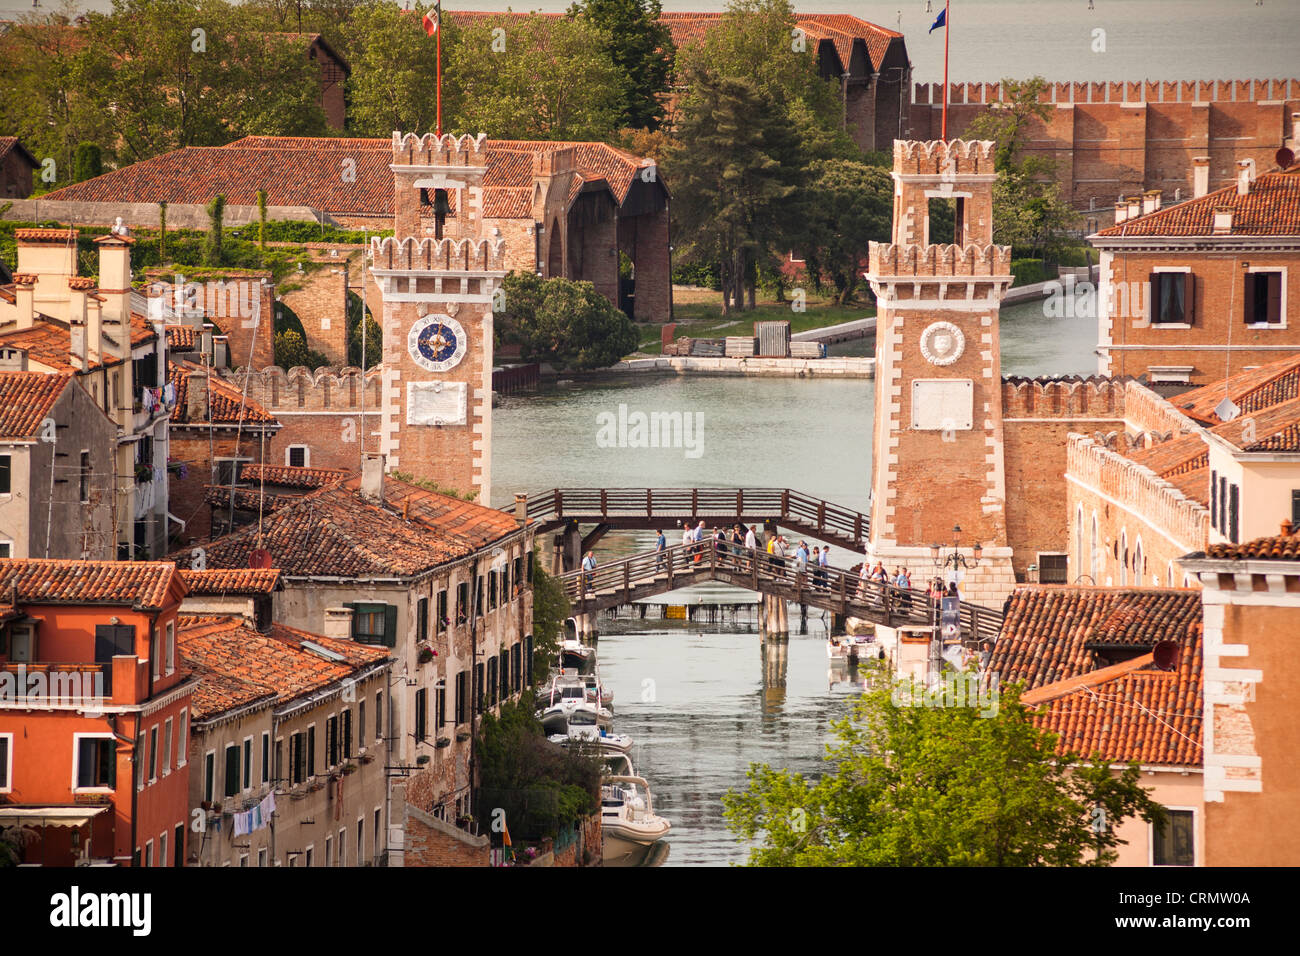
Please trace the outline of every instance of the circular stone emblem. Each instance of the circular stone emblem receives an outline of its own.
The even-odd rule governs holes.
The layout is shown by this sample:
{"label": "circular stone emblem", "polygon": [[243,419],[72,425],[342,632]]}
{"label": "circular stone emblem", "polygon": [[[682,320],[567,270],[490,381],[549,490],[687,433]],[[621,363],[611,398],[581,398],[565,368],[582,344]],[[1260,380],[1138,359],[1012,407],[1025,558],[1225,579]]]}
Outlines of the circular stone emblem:
{"label": "circular stone emblem", "polygon": [[925,359],[934,365],[941,366],[950,365],[960,357],[964,350],[964,335],[958,327],[950,322],[940,321],[929,325],[921,335],[920,348]]}
{"label": "circular stone emblem", "polygon": [[456,320],[444,314],[422,316],[415,322],[408,335],[408,350],[413,360],[428,371],[445,372],[460,363],[467,349],[467,337],[463,328]]}

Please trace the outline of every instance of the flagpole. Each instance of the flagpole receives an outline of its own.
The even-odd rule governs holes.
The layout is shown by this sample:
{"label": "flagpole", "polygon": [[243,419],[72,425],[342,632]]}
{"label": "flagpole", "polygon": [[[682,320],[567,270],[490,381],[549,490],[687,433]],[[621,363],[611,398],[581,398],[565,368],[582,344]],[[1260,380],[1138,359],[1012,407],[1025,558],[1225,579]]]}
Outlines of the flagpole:
{"label": "flagpole", "polygon": [[948,53],[950,30],[950,0],[945,0],[945,23],[944,27],[945,41],[943,96],[942,123],[941,137],[946,143],[947,139],[948,104],[949,92]]}
{"label": "flagpole", "polygon": [[442,95],[441,42],[441,9],[440,0],[435,4],[437,12],[436,63],[436,133],[440,138],[442,134]]}

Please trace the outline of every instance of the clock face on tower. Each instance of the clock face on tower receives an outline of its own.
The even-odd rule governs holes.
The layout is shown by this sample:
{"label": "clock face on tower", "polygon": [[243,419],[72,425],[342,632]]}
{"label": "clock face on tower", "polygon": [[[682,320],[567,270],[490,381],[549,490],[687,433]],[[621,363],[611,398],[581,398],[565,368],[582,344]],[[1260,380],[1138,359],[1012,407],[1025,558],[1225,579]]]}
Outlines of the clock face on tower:
{"label": "clock face on tower", "polygon": [[467,336],[463,328],[456,320],[444,314],[423,315],[411,328],[408,338],[408,350],[413,360],[428,371],[444,372],[458,365],[464,356],[467,348]]}

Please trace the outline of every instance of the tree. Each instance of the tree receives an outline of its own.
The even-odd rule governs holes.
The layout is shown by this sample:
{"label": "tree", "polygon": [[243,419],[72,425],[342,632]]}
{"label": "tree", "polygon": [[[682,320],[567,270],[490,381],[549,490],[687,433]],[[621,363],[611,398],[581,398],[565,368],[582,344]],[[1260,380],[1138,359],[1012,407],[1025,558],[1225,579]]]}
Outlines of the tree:
{"label": "tree", "polygon": [[999,177],[993,188],[994,239],[1001,244],[1029,246],[1049,252],[1057,251],[1064,242],[1064,233],[1075,216],[1062,193],[1055,160],[1046,157],[1023,155],[1031,130],[1046,121],[1053,110],[1047,99],[1048,84],[1040,75],[1028,80],[1002,79],[1005,100],[993,104],[974,119],[963,134],[966,139],[992,140],[996,143],[995,164]]}
{"label": "tree", "polygon": [[796,244],[807,261],[809,273],[817,280],[823,273],[833,281],[838,304],[848,304],[864,269],[860,267],[870,241],[889,242],[892,225],[893,180],[888,171],[877,166],[849,160],[817,160],[810,165],[811,182],[799,193],[800,209],[797,216],[805,231]]}
{"label": "tree", "polygon": [[[417,5],[413,13],[405,13],[396,4],[374,3],[359,7],[351,16],[346,27],[345,53],[353,68],[349,84],[349,122],[355,134],[387,137],[395,130],[424,132],[434,130],[436,123],[436,64],[433,41],[419,26],[421,15],[433,5]],[[457,42],[458,28],[451,18],[444,18],[442,23],[444,58]],[[444,84],[444,115],[449,117],[459,100],[459,84]]]}
{"label": "tree", "polygon": [[217,194],[205,207],[210,223],[204,247],[204,264],[217,267],[223,263],[223,223],[225,203],[225,194]]}
{"label": "tree", "polygon": [[775,102],[752,80],[721,76],[705,71],[689,76],[690,93],[678,119],[679,145],[669,154],[680,233],[690,244],[687,260],[719,261],[723,291],[723,314],[744,307],[743,292],[750,267],[768,250],[778,244],[784,230],[790,226],[789,211],[800,173],[796,141]]}
{"label": "tree", "polygon": [[287,370],[295,367],[308,365],[308,351],[304,338],[298,331],[291,329],[275,332],[274,345],[274,360],[276,365]]}
{"label": "tree", "polygon": [[461,25],[451,46],[443,39],[447,74],[455,76],[460,97],[451,114],[451,128],[467,132],[485,132],[492,138],[590,141],[610,138],[619,127],[626,96],[624,75],[605,51],[610,41],[606,34],[586,20],[540,16],[480,18]]}
{"label": "tree", "polygon": [[559,277],[543,280],[531,273],[510,273],[504,280],[505,307],[502,317],[502,340],[518,342],[525,360],[547,361],[560,368],[582,370],[609,366],[637,348],[640,340],[632,323],[587,281],[574,281]]}
{"label": "tree", "polygon": [[101,148],[96,144],[89,141],[78,144],[74,152],[73,181],[82,182],[97,177],[103,173]]}
{"label": "tree", "polygon": [[[360,297],[356,293],[349,291],[347,295],[348,350],[347,361],[349,365],[360,368],[362,364],[362,330],[361,319],[363,306]],[[365,357],[364,368],[371,369],[383,362],[382,340],[382,329],[367,308],[365,312]]]}
{"label": "tree", "polygon": [[558,657],[566,619],[572,614],[570,603],[561,584],[537,563],[533,570],[533,626],[534,644],[533,671],[535,675],[545,675]]}
{"label": "tree", "polygon": [[663,98],[669,92],[669,80],[675,51],[670,31],[660,18],[662,8],[659,0],[580,0],[570,8],[569,13],[594,25],[605,37],[604,51],[622,76],[624,93],[620,111],[620,126],[632,129],[657,130],[664,122]]}
{"label": "tree", "polygon": [[1116,826],[1132,815],[1162,825],[1165,813],[1139,784],[1140,772],[1136,762],[1115,776],[1104,759],[1082,763],[1074,753],[1056,754],[1056,735],[1033,726],[1031,711],[1020,705],[1018,687],[1003,688],[994,713],[971,706],[898,706],[892,699],[909,700],[910,689],[883,676],[855,706],[852,717],[835,723],[837,743],[827,748],[828,771],[816,784],[788,771],[753,764],[747,790],[723,796],[728,825],[743,839],[764,839],[750,854],[751,865],[976,866],[1069,866],[1110,864],[1116,857]]}

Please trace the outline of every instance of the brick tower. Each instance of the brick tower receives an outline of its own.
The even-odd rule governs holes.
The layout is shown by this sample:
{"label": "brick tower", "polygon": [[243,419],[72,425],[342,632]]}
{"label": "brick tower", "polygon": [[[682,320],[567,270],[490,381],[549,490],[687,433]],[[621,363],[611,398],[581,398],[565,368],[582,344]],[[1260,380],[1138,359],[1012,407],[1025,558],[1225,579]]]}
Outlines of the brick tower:
{"label": "brick tower", "polygon": [[[998,605],[1014,585],[1007,531],[998,318],[1001,298],[1012,281],[1009,247],[992,245],[993,142],[958,141],[894,141],[895,190],[892,243],[870,243],[868,278],[878,299],[870,557],[883,561],[888,571],[899,565],[909,567],[915,588],[938,574],[930,554],[933,543],[953,551],[953,525],[961,526],[960,551],[969,563],[976,542],[984,548],[978,566],[960,572],[960,589],[965,600]],[[955,245],[931,245],[930,201],[936,199],[955,199]]]}
{"label": "brick tower", "polygon": [[371,272],[383,295],[384,380],[380,427],[380,451],[387,456],[388,470],[400,470],[462,492],[478,492],[478,502],[489,504],[491,451],[491,373],[493,365],[493,298],[506,271],[504,241],[482,232],[482,179],[486,169],[485,138],[402,134],[393,133],[395,236],[371,241]]}

